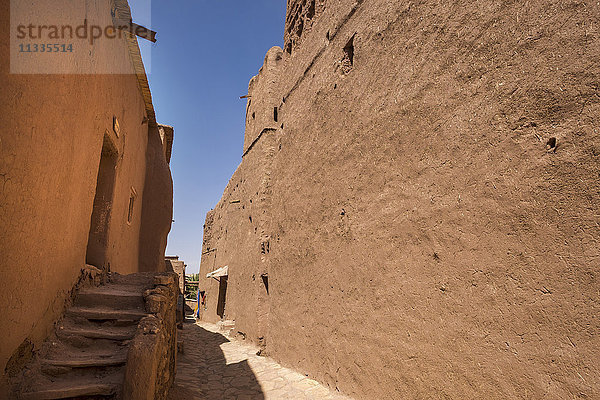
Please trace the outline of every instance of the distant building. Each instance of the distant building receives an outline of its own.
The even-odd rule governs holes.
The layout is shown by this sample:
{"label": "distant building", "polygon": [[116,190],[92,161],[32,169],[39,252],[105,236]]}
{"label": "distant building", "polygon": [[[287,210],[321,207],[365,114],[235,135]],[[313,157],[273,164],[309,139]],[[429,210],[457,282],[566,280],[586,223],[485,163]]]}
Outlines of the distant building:
{"label": "distant building", "polygon": [[165,267],[167,271],[175,272],[178,276],[179,287],[179,291],[177,309],[177,318],[178,326],[182,328],[182,325],[185,318],[185,300],[186,280],[186,276],[185,272],[186,268],[186,264],[180,260],[178,256],[165,256]]}
{"label": "distant building", "polygon": [[165,259],[166,270],[174,272],[179,276],[179,286],[181,294],[185,294],[185,277],[186,265],[184,261],[179,260],[179,256],[166,256]]}

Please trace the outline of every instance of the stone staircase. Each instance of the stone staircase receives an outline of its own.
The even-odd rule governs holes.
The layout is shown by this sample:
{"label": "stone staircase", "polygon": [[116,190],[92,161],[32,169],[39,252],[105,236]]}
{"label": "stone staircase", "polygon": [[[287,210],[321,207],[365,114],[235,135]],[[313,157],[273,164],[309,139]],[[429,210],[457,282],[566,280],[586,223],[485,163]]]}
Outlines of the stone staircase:
{"label": "stone staircase", "polygon": [[24,370],[14,384],[14,397],[24,400],[69,399],[119,399],[121,394],[130,339],[134,337],[139,320],[147,315],[143,296],[144,291],[153,287],[153,274],[138,274],[123,276],[112,273],[107,278],[107,283],[100,286],[81,289],[77,294],[71,307],[68,308],[62,321],[58,322],[55,334],[46,341],[33,360]]}

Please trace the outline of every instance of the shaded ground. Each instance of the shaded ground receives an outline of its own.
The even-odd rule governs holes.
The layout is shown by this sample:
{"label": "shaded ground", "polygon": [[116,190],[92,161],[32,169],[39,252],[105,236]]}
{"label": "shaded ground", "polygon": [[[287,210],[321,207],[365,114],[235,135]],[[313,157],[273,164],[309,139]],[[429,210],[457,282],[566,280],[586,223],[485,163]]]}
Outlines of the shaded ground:
{"label": "shaded ground", "polygon": [[192,324],[185,324],[183,331],[178,331],[184,340],[185,352],[178,357],[176,381],[170,396],[170,400],[197,399],[299,399],[321,399],[342,400],[348,398],[332,392],[315,381],[289,369],[284,368],[269,358],[257,356],[258,347],[238,341],[231,341],[220,333],[215,325],[202,322]]}

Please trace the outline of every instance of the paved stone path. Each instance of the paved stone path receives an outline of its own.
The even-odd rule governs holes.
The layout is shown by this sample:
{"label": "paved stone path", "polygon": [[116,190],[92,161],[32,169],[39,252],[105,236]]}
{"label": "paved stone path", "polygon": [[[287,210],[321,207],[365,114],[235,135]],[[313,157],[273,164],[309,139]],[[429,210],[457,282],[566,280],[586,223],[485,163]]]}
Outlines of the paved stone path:
{"label": "paved stone path", "polygon": [[203,322],[184,324],[184,329],[178,331],[184,342],[184,354],[178,354],[176,381],[169,400],[180,400],[205,399],[209,400],[232,399],[240,400],[275,399],[286,399],[301,400],[306,399],[349,400],[301,374],[281,366],[269,358],[256,355],[258,348],[248,343],[226,338],[215,325]]}

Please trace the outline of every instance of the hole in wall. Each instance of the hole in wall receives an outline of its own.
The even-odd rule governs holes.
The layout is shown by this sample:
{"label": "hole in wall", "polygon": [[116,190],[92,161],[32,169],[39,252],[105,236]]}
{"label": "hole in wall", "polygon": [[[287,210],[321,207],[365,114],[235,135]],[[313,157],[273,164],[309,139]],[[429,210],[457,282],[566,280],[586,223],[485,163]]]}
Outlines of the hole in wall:
{"label": "hole in wall", "polygon": [[132,190],[129,200],[128,211],[127,222],[130,223],[132,222],[134,213],[135,197],[136,199],[135,193],[132,188]]}
{"label": "hole in wall", "polygon": [[299,21],[298,26],[296,30],[296,33],[298,37],[302,37],[301,36],[303,32],[304,26],[304,21],[300,20],[302,21]]}
{"label": "hole in wall", "polygon": [[269,294],[269,289],[268,274],[262,274],[261,277],[263,284],[265,288],[267,294]]}
{"label": "hole in wall", "polygon": [[278,108],[276,107],[274,107],[274,115],[273,117],[275,122],[278,122]]}
{"label": "hole in wall", "polygon": [[354,56],[355,52],[354,43],[354,39],[356,34],[354,34],[349,40],[343,49],[344,56],[342,60],[342,64],[343,72],[346,74],[352,70],[354,62]]}
{"label": "hole in wall", "polygon": [[349,59],[353,66],[354,54],[354,38],[355,36],[353,35],[348,42],[344,48],[344,52]]}
{"label": "hole in wall", "polygon": [[315,0],[311,0],[306,14],[308,19],[312,19],[315,15],[316,6],[315,5]]}
{"label": "hole in wall", "polygon": [[268,254],[270,250],[270,245],[269,241],[266,241],[261,243],[261,254]]}

